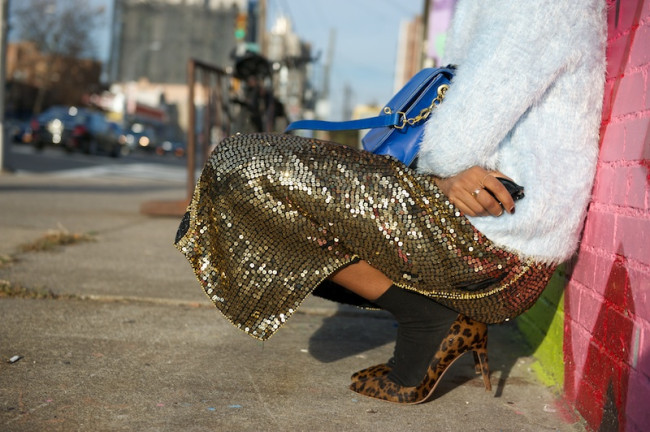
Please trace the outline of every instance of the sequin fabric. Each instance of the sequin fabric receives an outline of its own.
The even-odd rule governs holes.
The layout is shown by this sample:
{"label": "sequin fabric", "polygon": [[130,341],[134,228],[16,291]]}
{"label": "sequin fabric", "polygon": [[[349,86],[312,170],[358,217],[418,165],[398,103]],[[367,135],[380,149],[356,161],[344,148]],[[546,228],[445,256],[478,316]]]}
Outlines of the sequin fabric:
{"label": "sequin fabric", "polygon": [[437,188],[432,177],[418,174],[393,158],[375,155],[337,144],[287,135],[265,135],[239,135],[226,139],[216,147],[202,171],[187,213],[180,226],[175,245],[186,256],[206,294],[230,322],[254,338],[265,340],[275,333],[296,311],[305,298],[335,271],[360,259],[381,270],[400,287],[416,291],[476,320],[488,323],[502,322],[520,314],[531,306],[544,288],[554,268],[521,258],[495,246],[472,225]]}

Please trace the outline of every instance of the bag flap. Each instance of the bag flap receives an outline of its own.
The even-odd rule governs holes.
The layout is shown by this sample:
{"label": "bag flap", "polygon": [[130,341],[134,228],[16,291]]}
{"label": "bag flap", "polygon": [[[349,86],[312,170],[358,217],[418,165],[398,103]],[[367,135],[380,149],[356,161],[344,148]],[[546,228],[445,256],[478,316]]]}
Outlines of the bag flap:
{"label": "bag flap", "polygon": [[[449,82],[453,76],[453,70],[445,68],[427,68],[422,70],[412,77],[407,83],[386,105],[392,112],[396,112],[400,111],[408,113],[413,105],[421,98],[427,87],[431,86],[441,79],[445,82]],[[362,140],[363,149],[374,153],[384,142],[388,136],[394,133],[407,133],[408,126],[404,129],[400,130],[388,127],[371,129]]]}
{"label": "bag flap", "polygon": [[391,99],[385,106],[391,109],[392,112],[399,111],[403,111],[409,107],[412,101],[420,95],[421,91],[440,75],[442,74],[446,75],[448,80],[451,80],[453,74],[452,70],[443,68],[425,68],[414,75]]}

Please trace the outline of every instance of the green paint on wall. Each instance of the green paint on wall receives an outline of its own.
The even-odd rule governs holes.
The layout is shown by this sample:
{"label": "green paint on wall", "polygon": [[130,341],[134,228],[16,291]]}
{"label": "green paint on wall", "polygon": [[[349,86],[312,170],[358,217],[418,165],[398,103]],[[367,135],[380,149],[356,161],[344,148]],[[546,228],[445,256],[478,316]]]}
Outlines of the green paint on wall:
{"label": "green paint on wall", "polygon": [[563,307],[564,297],[564,288],[566,284],[566,280],[564,268],[559,268],[552,277],[547,287],[538,301],[531,309],[517,319],[517,325],[532,348],[533,355],[537,361],[533,364],[532,368],[541,382],[546,385],[562,388],[564,383],[563,341],[564,333],[564,311]]}

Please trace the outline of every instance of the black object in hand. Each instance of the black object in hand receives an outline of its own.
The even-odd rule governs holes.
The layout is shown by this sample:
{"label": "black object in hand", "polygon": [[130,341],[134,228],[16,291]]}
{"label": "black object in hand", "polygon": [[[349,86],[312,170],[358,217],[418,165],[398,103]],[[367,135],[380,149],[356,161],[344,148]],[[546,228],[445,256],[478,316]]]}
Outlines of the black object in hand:
{"label": "black object in hand", "polygon": [[[500,177],[494,177],[501,182],[510,194],[513,200],[517,201],[525,197],[524,191],[524,187],[523,187],[508,179]],[[496,196],[488,189],[485,189],[493,196],[496,200]]]}

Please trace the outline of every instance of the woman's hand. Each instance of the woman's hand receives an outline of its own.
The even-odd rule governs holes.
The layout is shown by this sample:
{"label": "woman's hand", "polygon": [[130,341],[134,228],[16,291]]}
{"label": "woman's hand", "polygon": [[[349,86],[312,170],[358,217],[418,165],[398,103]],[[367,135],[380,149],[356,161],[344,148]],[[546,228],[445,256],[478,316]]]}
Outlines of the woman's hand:
{"label": "woman's hand", "polygon": [[[446,178],[437,178],[436,183],[445,195],[450,199],[452,203],[466,215],[471,216],[501,216],[504,210],[511,214],[515,212],[515,206],[514,201],[506,189],[495,177],[510,178],[497,171],[488,171],[478,166],[474,166],[452,177]],[[496,198],[490,195],[488,191],[492,192]]]}

